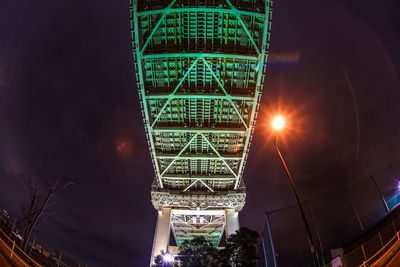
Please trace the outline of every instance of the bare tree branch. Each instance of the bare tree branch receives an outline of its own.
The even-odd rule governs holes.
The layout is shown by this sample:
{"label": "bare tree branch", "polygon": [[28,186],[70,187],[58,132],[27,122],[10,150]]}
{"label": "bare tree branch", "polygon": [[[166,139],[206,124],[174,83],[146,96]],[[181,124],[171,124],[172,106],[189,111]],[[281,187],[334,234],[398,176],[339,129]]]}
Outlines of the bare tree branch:
{"label": "bare tree branch", "polygon": [[[56,175],[55,171],[49,170],[46,176],[41,179],[34,177],[29,177],[26,181],[26,190],[20,206],[21,212],[21,217],[20,221],[23,227],[23,235],[24,239],[23,246],[23,250],[26,251],[32,231],[39,223],[49,209],[54,203],[50,201],[55,194],[63,190],[67,187],[73,184],[71,181],[64,182],[61,176]],[[51,214],[47,214],[46,220]]]}

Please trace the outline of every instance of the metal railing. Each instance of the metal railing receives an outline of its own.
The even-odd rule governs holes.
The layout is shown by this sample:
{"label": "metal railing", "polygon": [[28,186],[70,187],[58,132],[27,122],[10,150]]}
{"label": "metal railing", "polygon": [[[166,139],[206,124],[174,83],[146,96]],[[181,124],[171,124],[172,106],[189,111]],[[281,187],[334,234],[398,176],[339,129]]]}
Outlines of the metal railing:
{"label": "metal railing", "polygon": [[39,264],[31,258],[17,245],[15,241],[11,240],[5,233],[1,228],[0,231],[0,253],[2,253],[9,261],[17,266],[27,266],[27,267],[31,266],[40,267],[41,265]]}
{"label": "metal railing", "polygon": [[375,265],[378,263],[382,263],[383,264],[387,259],[387,255],[388,257],[389,253],[395,254],[397,251],[399,247],[395,245],[398,245],[400,240],[399,232],[397,232],[395,236],[388,242],[378,251],[361,265],[360,266],[364,267],[368,266]]}
{"label": "metal railing", "polygon": [[398,220],[398,216],[389,223],[383,228],[360,245],[343,256],[343,263],[347,266],[360,266],[364,267],[369,266],[384,266],[384,263],[388,261],[393,255],[397,253],[400,247],[400,232],[396,230],[396,223]]}
{"label": "metal railing", "polygon": [[[331,250],[341,245],[347,245],[344,252],[347,260],[347,266],[358,266],[371,257],[393,238],[400,229],[400,189],[399,185],[400,169],[400,162],[396,162],[387,167],[352,183],[325,194],[321,197],[305,201],[307,219],[310,223],[315,240],[319,243],[317,248],[321,256],[321,265],[325,265],[332,260]],[[268,257],[276,257],[276,261],[281,265],[290,265],[295,261],[300,265],[309,264],[309,259],[301,256],[308,250],[305,246],[305,242],[298,242],[287,247],[286,236],[289,231],[298,240],[304,240],[304,228],[300,227],[301,219],[297,206],[288,206],[273,210],[267,211],[270,221],[270,229],[265,225],[264,243],[273,242],[276,254]],[[392,217],[387,219],[389,224],[381,225],[384,229],[378,230],[375,226],[388,216]],[[362,246],[359,242],[356,248],[355,237],[360,242],[365,241]]]}

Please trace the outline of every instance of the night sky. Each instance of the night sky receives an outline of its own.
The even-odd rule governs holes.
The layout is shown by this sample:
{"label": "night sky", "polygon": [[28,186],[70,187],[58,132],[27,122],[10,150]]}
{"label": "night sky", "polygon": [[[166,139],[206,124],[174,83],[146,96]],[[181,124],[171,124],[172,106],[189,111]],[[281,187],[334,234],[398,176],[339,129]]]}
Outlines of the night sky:
{"label": "night sky", "polygon": [[[146,266],[149,261],[156,218],[156,211],[151,204],[150,191],[154,175],[143,127],[132,60],[128,0],[108,1],[68,0],[49,1],[3,0],[0,4],[0,207],[8,210],[12,217],[17,216],[19,203],[23,195],[24,177],[45,174],[46,166],[51,163],[58,174],[75,182],[54,198],[54,213],[33,233],[47,248],[55,248],[67,255],[91,266]],[[273,147],[268,121],[271,115],[279,111],[289,115],[289,129],[280,140],[282,150],[293,173],[299,190],[304,200],[316,199],[385,168],[390,163],[400,161],[400,103],[400,2],[393,0],[378,1],[366,0],[341,1],[305,0],[281,0],[274,3],[271,42],[271,52],[275,58],[267,72],[258,123],[244,174],[247,191],[247,203],[240,216],[241,225],[262,231],[265,210],[276,210],[296,203]],[[286,57],[293,60],[278,60]]]}

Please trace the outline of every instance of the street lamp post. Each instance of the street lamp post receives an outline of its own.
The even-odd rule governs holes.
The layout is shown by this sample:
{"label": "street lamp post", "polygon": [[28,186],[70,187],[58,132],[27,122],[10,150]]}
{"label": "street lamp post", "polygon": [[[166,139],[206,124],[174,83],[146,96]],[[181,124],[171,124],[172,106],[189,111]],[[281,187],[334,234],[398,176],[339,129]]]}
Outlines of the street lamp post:
{"label": "street lamp post", "polygon": [[[319,266],[319,264],[318,257],[314,240],[313,240],[309,225],[307,221],[302,203],[295,185],[289,170],[277,144],[277,132],[274,137],[274,145],[277,152],[285,169],[287,176],[288,177],[293,191],[296,197],[297,203],[298,204],[307,233],[308,241],[312,254],[315,266]],[[276,130],[280,130],[284,127],[285,123],[283,117],[279,116],[274,119],[273,124],[273,128]]]}

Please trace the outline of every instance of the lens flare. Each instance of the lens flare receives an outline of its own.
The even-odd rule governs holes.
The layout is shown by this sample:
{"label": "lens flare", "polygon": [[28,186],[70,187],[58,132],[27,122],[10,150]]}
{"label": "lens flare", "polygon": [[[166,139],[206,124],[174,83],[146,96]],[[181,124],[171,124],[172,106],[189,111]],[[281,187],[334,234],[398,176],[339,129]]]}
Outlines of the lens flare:
{"label": "lens flare", "polygon": [[115,149],[117,154],[122,158],[127,158],[133,155],[134,145],[131,139],[126,137],[122,137],[118,139],[117,138],[115,145]]}
{"label": "lens flare", "polygon": [[172,263],[174,260],[174,258],[172,254],[168,252],[164,254],[163,257],[163,261],[168,263]]}
{"label": "lens flare", "polygon": [[271,66],[275,67],[276,66],[297,66],[299,63],[300,59],[300,55],[299,51],[290,51],[292,52],[286,51],[288,52],[278,52],[272,53],[269,55],[267,65],[271,67]]}
{"label": "lens flare", "polygon": [[276,130],[281,130],[285,125],[285,121],[283,117],[281,116],[276,116],[273,121],[272,124],[273,128]]}

